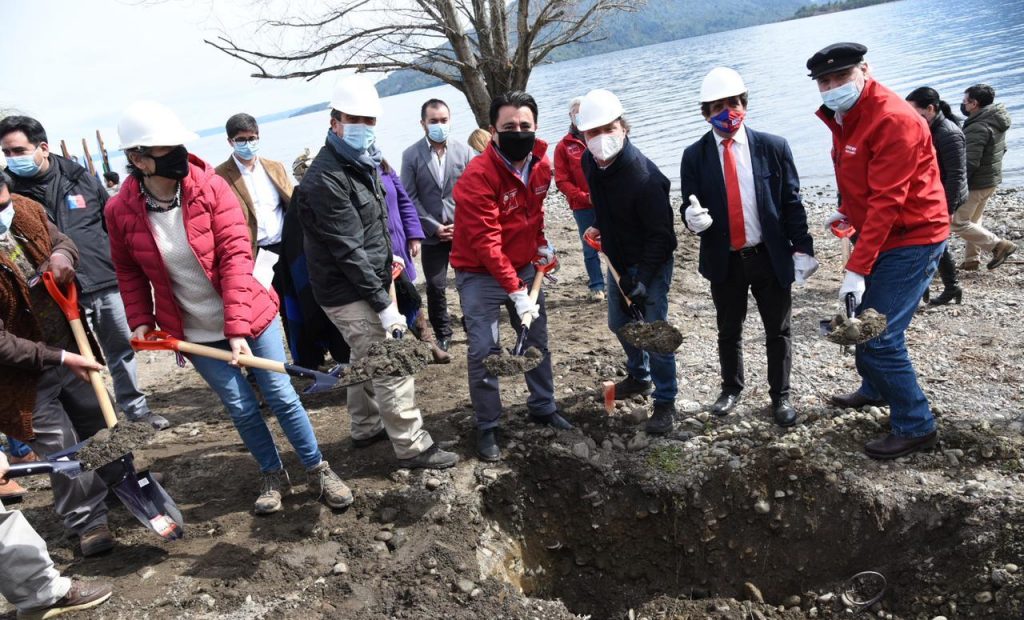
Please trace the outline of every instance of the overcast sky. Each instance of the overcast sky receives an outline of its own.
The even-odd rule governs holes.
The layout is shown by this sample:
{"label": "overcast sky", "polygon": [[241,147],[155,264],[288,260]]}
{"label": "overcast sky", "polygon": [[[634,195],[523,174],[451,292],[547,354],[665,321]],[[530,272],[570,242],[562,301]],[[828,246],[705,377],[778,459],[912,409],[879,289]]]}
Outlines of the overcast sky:
{"label": "overcast sky", "polygon": [[249,77],[253,68],[203,43],[225,29],[246,43],[254,30],[253,20],[260,6],[272,13],[282,4],[312,9],[326,0],[303,0],[299,2],[268,0],[170,0],[144,2],[137,0],[0,0],[0,17],[4,25],[4,56],[0,73],[0,108],[13,108],[39,119],[45,126],[54,149],[62,138],[79,145],[82,137],[89,137],[92,147],[96,128],[102,131],[109,150],[117,146],[116,124],[121,111],[132,101],[149,98],[172,106],[186,124],[197,130],[221,125],[232,113],[245,111],[257,116],[327,100],[337,76],[329,76],[310,82],[299,80],[261,80]]}

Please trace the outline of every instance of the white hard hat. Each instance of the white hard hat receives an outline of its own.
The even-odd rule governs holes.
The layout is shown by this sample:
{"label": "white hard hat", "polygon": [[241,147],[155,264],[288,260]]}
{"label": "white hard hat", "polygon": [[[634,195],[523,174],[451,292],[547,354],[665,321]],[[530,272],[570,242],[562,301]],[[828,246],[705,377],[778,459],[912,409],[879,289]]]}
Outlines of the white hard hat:
{"label": "white hard hat", "polygon": [[715,67],[704,77],[700,92],[700,103],[707,103],[743,94],[748,91],[740,74],[731,68],[723,67]]}
{"label": "white hard hat", "polygon": [[353,116],[380,118],[382,109],[377,91],[372,81],[365,75],[353,74],[342,78],[337,84],[328,107]]}
{"label": "white hard hat", "polygon": [[590,91],[581,99],[579,111],[577,117],[577,129],[585,131],[606,125],[623,116],[623,108],[618,98],[610,91],[603,89],[595,89]]}
{"label": "white hard hat", "polygon": [[162,104],[150,101],[139,101],[128,106],[123,112],[118,124],[118,132],[121,151],[137,147],[178,146],[199,138],[198,134],[186,128],[174,112]]}

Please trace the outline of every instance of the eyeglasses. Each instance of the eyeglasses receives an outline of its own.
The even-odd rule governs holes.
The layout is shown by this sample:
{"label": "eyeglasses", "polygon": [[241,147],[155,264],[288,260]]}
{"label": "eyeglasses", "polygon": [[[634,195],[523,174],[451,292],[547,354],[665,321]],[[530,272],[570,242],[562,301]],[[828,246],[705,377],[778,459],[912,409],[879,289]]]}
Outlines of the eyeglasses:
{"label": "eyeglasses", "polygon": [[253,145],[257,144],[259,141],[259,136],[252,136],[247,138],[243,137],[239,137],[232,140],[233,144],[241,146],[247,143]]}

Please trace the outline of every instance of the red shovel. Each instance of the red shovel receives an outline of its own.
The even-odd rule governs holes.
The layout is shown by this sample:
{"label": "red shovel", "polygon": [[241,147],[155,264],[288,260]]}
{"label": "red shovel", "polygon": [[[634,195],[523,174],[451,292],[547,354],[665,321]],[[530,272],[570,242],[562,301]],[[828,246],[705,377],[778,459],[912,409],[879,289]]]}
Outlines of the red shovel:
{"label": "red shovel", "polygon": [[[135,471],[132,452],[128,452],[117,459],[99,467],[96,472],[107,485],[111,488],[126,507],[142,524],[167,540],[180,539],[184,534],[182,517],[175,503],[161,486],[148,472],[140,475]],[[73,280],[69,283],[66,295],[61,289],[50,271],[41,274],[41,278],[47,290],[67,318],[81,356],[91,361],[96,360],[80,317],[77,288]],[[100,405],[107,428],[112,430],[118,423],[108,392],[98,371],[89,371],[90,381]],[[77,452],[90,443],[89,439],[72,448]],[[71,449],[50,456],[51,459],[67,455]]]}

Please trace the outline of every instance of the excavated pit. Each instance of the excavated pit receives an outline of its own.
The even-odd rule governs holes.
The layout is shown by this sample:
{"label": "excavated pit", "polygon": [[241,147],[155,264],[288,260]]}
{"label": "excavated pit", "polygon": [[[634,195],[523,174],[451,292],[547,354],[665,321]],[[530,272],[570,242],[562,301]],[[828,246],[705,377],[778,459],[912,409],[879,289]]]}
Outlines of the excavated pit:
{"label": "excavated pit", "polygon": [[[624,618],[632,609],[671,611],[659,605],[669,596],[684,618],[702,604],[728,609],[765,603],[757,616],[748,607],[735,618],[861,617],[842,602],[852,576],[863,571],[878,571],[889,583],[881,604],[891,617],[933,617],[938,596],[975,602],[969,584],[993,557],[1021,557],[1023,546],[1019,533],[986,534],[976,501],[938,496],[897,503],[817,468],[767,452],[741,472],[725,466],[691,477],[674,470],[664,483],[625,471],[602,471],[575,458],[534,451],[525,467],[506,473],[484,492],[484,509],[511,541],[500,569],[490,571],[530,597],[562,601],[571,612],[596,618]],[[989,617],[1022,617],[1024,587],[1005,588],[978,611]],[[671,445],[647,458],[650,466],[671,468]],[[789,605],[784,615],[776,606]]]}

